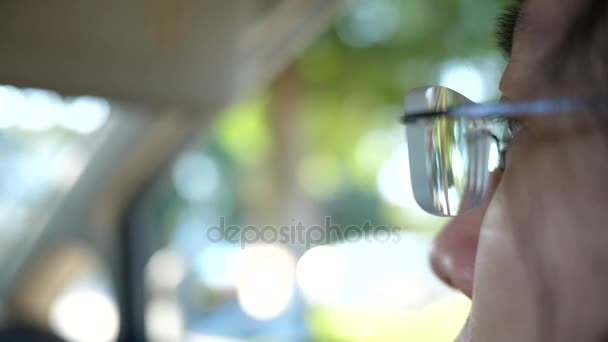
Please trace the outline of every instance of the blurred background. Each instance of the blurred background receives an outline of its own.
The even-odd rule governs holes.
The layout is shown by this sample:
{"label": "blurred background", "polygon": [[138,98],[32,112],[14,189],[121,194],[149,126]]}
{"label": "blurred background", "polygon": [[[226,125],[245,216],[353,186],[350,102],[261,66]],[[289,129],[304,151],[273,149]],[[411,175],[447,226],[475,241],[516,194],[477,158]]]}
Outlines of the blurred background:
{"label": "blurred background", "polygon": [[[448,341],[455,337],[469,310],[469,301],[434,279],[427,260],[432,238],[445,221],[421,212],[412,196],[403,127],[398,123],[405,93],[411,88],[433,84],[448,86],[477,101],[493,101],[499,97],[497,86],[505,61],[493,44],[494,21],[504,0],[355,0],[342,3],[305,45],[266,82],[259,82],[201,120],[190,120],[172,105],[159,122],[146,123],[153,107],[110,98],[115,94],[71,95],[9,83],[0,87],[0,254],[2,296],[0,320],[6,328],[25,324],[52,331],[68,341],[110,341],[130,336],[121,332],[121,328],[141,329],[149,341]],[[94,212],[79,210],[90,194],[102,194]],[[154,169],[116,182],[120,169]],[[166,135],[184,136],[170,152],[162,147]],[[169,155],[157,169],[145,160],[158,153]],[[137,191],[128,197],[120,195],[122,185],[138,183]],[[126,150],[145,127],[148,141]],[[118,153],[129,162],[122,165],[111,158]],[[293,227],[300,223],[305,227],[302,239]],[[178,127],[170,121],[177,117],[186,123]],[[328,234],[328,221],[336,234]],[[108,219],[115,210],[122,214]]]}

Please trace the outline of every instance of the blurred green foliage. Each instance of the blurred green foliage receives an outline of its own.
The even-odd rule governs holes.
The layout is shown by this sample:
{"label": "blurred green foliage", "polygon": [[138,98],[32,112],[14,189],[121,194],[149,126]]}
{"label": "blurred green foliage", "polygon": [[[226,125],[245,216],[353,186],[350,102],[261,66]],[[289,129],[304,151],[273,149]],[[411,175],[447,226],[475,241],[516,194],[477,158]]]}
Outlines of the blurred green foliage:
{"label": "blurred green foliage", "polygon": [[[455,59],[474,59],[495,51],[493,38],[494,22],[501,1],[493,0],[362,0],[354,2],[337,21],[335,26],[300,57],[297,63],[299,72],[304,82],[305,112],[310,123],[310,142],[317,142],[317,148],[351,155],[354,141],[370,130],[393,124],[399,114],[405,92],[414,87],[437,83],[441,66],[447,61]],[[354,46],[352,42],[345,41],[346,37],[353,36],[382,25],[386,17],[362,16],[357,13],[377,7],[383,8],[394,16],[397,24],[385,38],[362,46]]]}
{"label": "blurred green foliage", "polygon": [[[218,224],[204,221],[201,213],[213,211],[212,217],[224,216],[229,224],[250,224],[252,217],[266,219],[268,206],[282,212],[300,189],[306,195],[308,203],[300,203],[304,213],[312,207],[318,217],[331,216],[333,223],[343,226],[364,223],[398,225],[407,229],[428,231],[430,236],[444,221],[424,214],[414,207],[408,208],[389,203],[379,194],[378,181],[381,168],[402,144],[404,131],[398,122],[406,92],[415,87],[438,83],[447,62],[468,61],[484,64],[486,60],[498,61],[485,70],[497,75],[504,64],[494,45],[494,22],[504,0],[357,0],[351,2],[333,26],[296,60],[291,69],[299,92],[291,113],[275,113],[272,105],[280,95],[275,87],[261,91],[258,95],[239,103],[220,115],[211,127],[206,127],[190,150],[206,154],[216,162],[221,176],[219,194],[206,202],[189,203],[178,195],[169,178],[158,184],[152,212],[158,215],[164,241],[172,240],[185,213],[195,213],[202,224]],[[372,312],[351,312],[349,308],[313,309],[310,321],[315,334],[323,341],[441,341],[454,335],[466,315],[467,303],[446,302],[417,316],[383,315]],[[488,75],[490,94],[496,94],[495,75]],[[281,115],[287,115],[286,128],[276,124]],[[285,183],[284,173],[292,175]],[[298,211],[287,214],[300,217]]]}
{"label": "blurred green foliage", "polygon": [[[419,227],[420,215],[400,215],[395,215],[395,208],[386,207],[377,194],[377,179],[380,166],[394,153],[401,140],[386,138],[400,129],[397,119],[401,113],[404,95],[408,90],[418,86],[438,83],[442,69],[448,61],[476,61],[489,57],[499,59],[493,37],[496,16],[505,0],[357,0],[350,2],[331,29],[319,38],[295,63],[295,67],[301,92],[295,111],[301,116],[297,124],[300,131],[300,143],[305,145],[301,152],[298,176],[301,187],[322,202],[325,208],[342,223],[358,222],[362,218],[372,219],[376,224],[389,223]],[[277,146],[283,143],[268,129],[272,121],[269,103],[274,95],[270,92],[263,92],[261,96],[255,97],[236,106],[220,117],[215,128],[215,141],[236,160],[242,169],[241,176],[252,175],[252,169],[272,168],[271,158]],[[490,92],[496,93],[496,84]],[[501,70],[491,70],[497,75]],[[434,221],[425,217],[427,223]]]}
{"label": "blurred green foliage", "polygon": [[309,323],[317,341],[330,342],[367,342],[371,341],[394,342],[442,342],[453,341],[464,324],[470,307],[470,301],[464,297],[447,297],[416,312],[409,312],[375,309],[355,309],[347,307],[321,307],[312,309],[309,316]]}

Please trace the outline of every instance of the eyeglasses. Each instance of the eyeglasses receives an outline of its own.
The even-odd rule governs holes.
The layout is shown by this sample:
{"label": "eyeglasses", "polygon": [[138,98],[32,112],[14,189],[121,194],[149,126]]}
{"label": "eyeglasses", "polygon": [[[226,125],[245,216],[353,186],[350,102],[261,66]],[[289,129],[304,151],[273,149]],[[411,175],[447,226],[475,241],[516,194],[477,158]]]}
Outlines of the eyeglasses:
{"label": "eyeglasses", "polygon": [[400,120],[406,125],[411,181],[415,199],[422,209],[433,215],[442,216],[456,216],[478,207],[486,200],[492,172],[506,168],[505,156],[510,142],[518,130],[509,118],[581,111],[608,111],[608,101],[586,101],[566,99],[534,101],[514,103],[476,104],[457,92],[448,88],[435,86],[413,89],[407,94],[405,112]]}

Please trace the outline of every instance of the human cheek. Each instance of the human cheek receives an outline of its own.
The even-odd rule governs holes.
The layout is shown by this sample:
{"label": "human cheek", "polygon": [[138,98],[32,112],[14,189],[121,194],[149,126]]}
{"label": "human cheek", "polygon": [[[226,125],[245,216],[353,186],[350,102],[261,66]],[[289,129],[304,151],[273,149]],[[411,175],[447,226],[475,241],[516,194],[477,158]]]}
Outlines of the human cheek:
{"label": "human cheek", "polygon": [[505,204],[505,182],[499,187],[489,206],[483,221],[480,232],[475,269],[475,276],[473,294],[473,302],[469,330],[469,334],[479,341],[534,341],[537,335],[533,302],[535,301],[533,289],[526,274],[526,267],[519,255],[519,247],[512,233],[513,223]]}

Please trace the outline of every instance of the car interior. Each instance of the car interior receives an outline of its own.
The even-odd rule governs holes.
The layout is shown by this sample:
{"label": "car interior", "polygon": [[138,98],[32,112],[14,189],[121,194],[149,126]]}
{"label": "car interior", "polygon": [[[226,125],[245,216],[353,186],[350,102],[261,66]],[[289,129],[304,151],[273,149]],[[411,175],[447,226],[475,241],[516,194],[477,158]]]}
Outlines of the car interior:
{"label": "car interior", "polygon": [[[447,16],[434,26],[415,17],[418,10],[448,12],[450,4],[396,1],[291,0],[49,1],[0,2],[0,164],[0,341],[445,341],[454,336],[468,311],[469,301],[435,280],[426,260],[433,233],[444,221],[426,215],[398,191],[411,191],[411,185],[390,183],[402,173],[403,132],[397,121],[403,94],[381,83],[400,88],[433,75],[448,83],[460,80],[488,83],[478,70],[498,72],[497,57],[489,48],[487,36],[471,39],[476,65],[464,65],[457,49],[442,45],[443,55],[431,57],[420,40],[435,30],[449,31],[458,23]],[[327,227],[362,225],[369,220],[408,229],[384,229],[373,242],[351,238],[346,229],[341,237],[331,237]],[[322,242],[291,235],[283,242],[280,227],[292,227],[302,221],[324,237]],[[412,60],[389,70],[382,61],[370,62],[364,52],[396,61],[404,51],[411,51]],[[385,89],[384,95],[366,99],[358,74],[372,88]],[[382,39],[399,39],[403,50],[394,53]],[[231,225],[239,227],[240,237],[228,237]],[[378,243],[383,233],[400,243]],[[351,62],[329,60],[328,56],[347,56]],[[248,229],[262,234],[250,240],[245,233]],[[441,74],[425,72],[441,64]],[[394,15],[403,10],[407,18]],[[451,63],[439,64],[448,56]]]}

